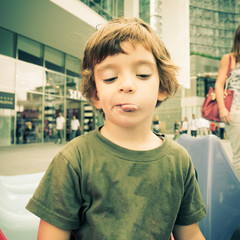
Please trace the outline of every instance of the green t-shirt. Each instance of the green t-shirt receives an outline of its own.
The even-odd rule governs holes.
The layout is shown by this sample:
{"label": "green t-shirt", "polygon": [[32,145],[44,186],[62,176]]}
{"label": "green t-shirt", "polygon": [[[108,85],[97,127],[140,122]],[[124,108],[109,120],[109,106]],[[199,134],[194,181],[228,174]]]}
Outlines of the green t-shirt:
{"label": "green t-shirt", "polygon": [[147,151],[135,151],[120,147],[103,137],[97,129],[86,135],[81,136],[68,143],[55,157],[46,172],[40,184],[26,208],[42,219],[62,229],[73,230],[79,239],[86,240],[138,240],[143,239],[154,240],[158,239],[168,240],[175,224],[182,225],[189,225],[197,222],[206,216],[206,212],[195,176],[193,164],[186,150],[175,142],[163,136],[164,142],[160,147]]}

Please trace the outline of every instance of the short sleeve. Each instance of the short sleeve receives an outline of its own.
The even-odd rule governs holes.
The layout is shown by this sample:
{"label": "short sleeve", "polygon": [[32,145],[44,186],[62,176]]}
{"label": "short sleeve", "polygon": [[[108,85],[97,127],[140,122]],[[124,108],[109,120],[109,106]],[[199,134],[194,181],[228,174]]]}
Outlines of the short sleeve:
{"label": "short sleeve", "polygon": [[30,211],[37,216],[47,222],[62,229],[69,230],[73,230],[79,228],[80,224],[79,212],[82,204],[82,201],[80,187],[80,175],[73,167],[67,159],[60,153],[53,159],[33,196],[30,200],[26,207]]}
{"label": "short sleeve", "polygon": [[206,215],[206,210],[201,194],[197,180],[195,176],[195,170],[193,165],[191,159],[189,159],[189,165],[186,177],[184,184],[184,194],[180,208],[177,218],[175,223],[178,225],[189,225],[198,222],[203,219]]}

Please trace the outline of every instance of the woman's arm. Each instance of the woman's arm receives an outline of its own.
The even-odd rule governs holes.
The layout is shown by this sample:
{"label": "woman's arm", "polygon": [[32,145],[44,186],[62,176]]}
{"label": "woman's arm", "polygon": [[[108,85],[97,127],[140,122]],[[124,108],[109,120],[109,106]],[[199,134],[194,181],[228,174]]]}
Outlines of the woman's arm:
{"label": "woman's arm", "polygon": [[69,240],[70,238],[71,232],[69,231],[63,230],[41,219],[40,221],[38,233],[38,237],[37,240]]}
{"label": "woman's arm", "polygon": [[224,102],[224,87],[228,70],[229,60],[229,54],[227,54],[223,56],[221,60],[220,65],[218,72],[218,76],[216,81],[215,86],[216,99],[218,104],[219,110],[219,115],[221,119],[225,122],[229,124],[231,120],[229,111],[226,108]]}
{"label": "woman's arm", "polygon": [[176,240],[205,240],[205,238],[201,232],[199,228],[198,223],[196,223],[194,224],[185,226],[175,225],[173,232],[174,238]]}

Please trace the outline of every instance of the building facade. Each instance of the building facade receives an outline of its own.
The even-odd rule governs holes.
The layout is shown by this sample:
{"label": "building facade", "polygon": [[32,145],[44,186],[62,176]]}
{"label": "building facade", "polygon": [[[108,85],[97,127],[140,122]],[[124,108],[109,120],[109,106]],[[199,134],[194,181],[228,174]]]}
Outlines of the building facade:
{"label": "building facade", "polygon": [[163,128],[167,133],[173,133],[174,122],[177,120],[182,121],[186,116],[189,121],[192,117],[192,114],[196,114],[197,118],[201,118],[201,106],[210,86],[214,87],[221,57],[225,54],[231,52],[234,34],[236,29],[240,23],[240,0],[189,0],[190,53],[190,88],[181,87],[175,97],[162,104],[156,112],[162,122]]}
{"label": "building facade", "polygon": [[[40,1],[25,0],[18,2],[12,0],[8,1],[0,0],[0,137],[0,147],[13,144],[54,142],[56,135],[56,118],[60,111],[65,119],[64,137],[65,141],[71,140],[71,121],[74,115],[79,119],[83,134],[102,123],[102,119],[94,114],[92,108],[82,97],[79,90],[81,78],[80,73],[81,58],[86,41],[95,30],[96,25],[123,14],[124,8],[124,1],[109,0],[105,1],[72,1],[68,1],[69,8],[63,9],[59,2],[46,0]],[[86,14],[85,19],[80,19],[73,15],[76,7],[78,12]]]}
{"label": "building facade", "polygon": [[219,63],[219,61],[224,54],[231,52],[231,46],[232,48],[234,34],[236,29],[240,23],[240,0],[234,1],[231,0],[227,1],[220,0],[204,1],[199,1],[191,0],[190,3],[190,53],[192,61],[191,76],[196,78],[196,96],[203,97],[205,96],[210,86],[214,84],[216,79]]}
{"label": "building facade", "polygon": [[[57,114],[61,111],[66,121],[64,136],[66,141],[70,140],[70,121],[75,114],[82,125],[82,134],[88,132],[93,122],[94,127],[104,122],[101,118],[95,115],[92,109],[82,97],[79,91],[81,78],[80,69],[82,53],[87,40],[95,30],[97,25],[104,23],[115,17],[122,16],[139,16],[145,21],[151,24],[161,37],[162,33],[162,14],[164,0],[120,0],[84,0],[80,1],[70,0],[66,1],[52,0],[33,1],[29,0],[16,1],[12,0],[0,0],[0,137],[0,146],[22,143],[49,142],[54,141],[56,120]],[[190,24],[191,85],[189,89],[181,87],[175,97],[171,98],[156,109],[156,113],[159,117],[164,132],[172,133],[175,120],[181,121],[186,115],[190,120],[193,113],[200,117],[201,104],[209,87],[214,85],[221,56],[231,50],[233,34],[239,22],[240,5],[239,1],[207,0],[198,1],[189,0]],[[67,1],[67,5],[62,4]]]}

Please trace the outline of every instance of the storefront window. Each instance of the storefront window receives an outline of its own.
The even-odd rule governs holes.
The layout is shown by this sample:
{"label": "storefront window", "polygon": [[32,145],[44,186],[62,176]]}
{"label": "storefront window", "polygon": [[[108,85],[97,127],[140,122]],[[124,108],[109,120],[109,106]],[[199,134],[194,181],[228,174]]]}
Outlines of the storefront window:
{"label": "storefront window", "polygon": [[52,95],[45,95],[44,102],[44,142],[54,142],[56,138],[56,118],[57,116],[60,111],[65,119],[64,112],[64,99],[62,98],[56,97]]}
{"label": "storefront window", "polygon": [[38,66],[28,63],[20,61],[17,62],[16,75],[16,87],[17,89],[21,89],[25,91],[29,91],[42,92],[43,90],[43,71],[44,71],[42,67]]}
{"label": "storefront window", "polygon": [[16,113],[17,117],[16,124],[16,142],[17,144],[22,143],[31,143],[42,142],[42,95],[29,92],[17,92],[17,100]]}
{"label": "storefront window", "polygon": [[[79,101],[67,99],[66,104],[67,102],[66,106],[67,110],[66,111],[66,140],[69,141],[75,136],[72,135],[71,122],[73,120],[73,116],[75,116],[75,118],[79,120],[80,124],[82,122],[81,120],[83,116],[81,114],[82,103]],[[76,135],[76,136],[80,136],[78,135],[83,134],[83,131],[80,131],[78,128]],[[82,127],[81,125],[81,129],[83,129]]]}
{"label": "storefront window", "polygon": [[72,98],[70,99],[81,100],[82,98],[82,96],[80,92],[80,79],[76,77],[71,77],[67,76],[66,91],[67,89],[67,97]]}
{"label": "storefront window", "polygon": [[45,74],[46,74],[46,78],[45,93],[50,94],[62,96],[64,96],[64,90],[65,76],[61,74],[56,73],[54,72],[46,71]]}
{"label": "storefront window", "polygon": [[0,91],[14,92],[15,74],[15,60],[9,57],[5,57],[7,56],[0,55]]}
{"label": "storefront window", "polygon": [[66,70],[66,74],[74,77],[80,77],[80,72],[81,60],[72,56],[68,55],[66,55],[66,67],[65,65]]}
{"label": "storefront window", "polygon": [[14,110],[8,109],[2,109],[0,108],[0,146],[6,146],[14,143]]}
{"label": "storefront window", "polygon": [[45,63],[45,67],[54,71],[60,72],[63,73],[64,71],[65,54],[62,52],[47,46],[45,48],[44,57]]}
{"label": "storefront window", "polygon": [[0,54],[2,54],[11,57],[15,57],[15,54],[16,34],[13,33],[7,30],[0,27]]}
{"label": "storefront window", "polygon": [[43,65],[43,45],[38,42],[20,35],[18,35],[18,47],[17,45],[18,53],[18,59],[41,66]]}
{"label": "storefront window", "polygon": [[[64,140],[71,140],[70,121],[74,115],[78,118],[83,130],[82,135],[86,131],[90,131],[91,121],[95,122],[92,110],[81,106],[85,106],[80,90],[80,70],[81,60],[62,52],[20,35],[6,31],[0,28],[0,112],[0,146],[15,144],[46,142],[55,141],[56,131],[56,118],[59,112],[61,112],[66,121],[64,132]],[[107,3],[107,1],[101,1],[101,7],[107,10],[115,11],[117,9],[123,8],[122,1],[117,6],[115,2],[113,5]]]}

